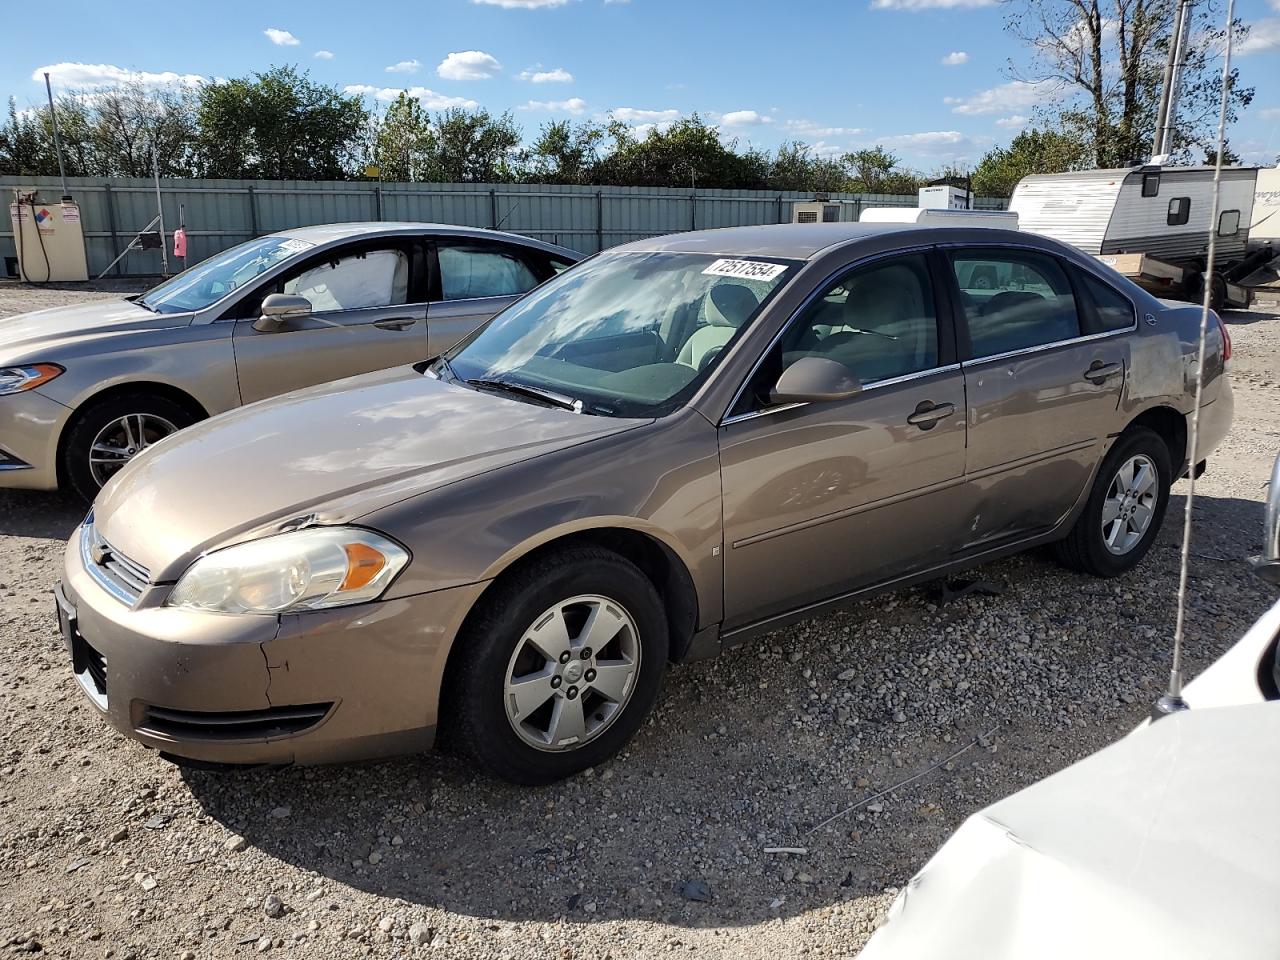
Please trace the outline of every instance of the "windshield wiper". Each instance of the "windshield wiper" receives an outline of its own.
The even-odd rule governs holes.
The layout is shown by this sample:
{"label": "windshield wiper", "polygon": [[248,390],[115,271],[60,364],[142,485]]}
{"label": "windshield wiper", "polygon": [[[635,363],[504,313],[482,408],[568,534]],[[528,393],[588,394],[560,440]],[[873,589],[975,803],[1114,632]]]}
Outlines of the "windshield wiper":
{"label": "windshield wiper", "polygon": [[584,410],[582,401],[557,393],[517,382],[496,378],[473,378],[462,382],[477,388],[498,390],[530,397],[579,414]]}

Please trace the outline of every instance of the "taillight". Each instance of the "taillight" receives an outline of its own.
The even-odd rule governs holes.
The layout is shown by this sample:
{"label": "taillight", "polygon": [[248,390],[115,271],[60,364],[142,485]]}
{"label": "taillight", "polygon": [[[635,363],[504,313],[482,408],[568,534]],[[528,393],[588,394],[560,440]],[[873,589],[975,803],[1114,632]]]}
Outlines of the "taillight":
{"label": "taillight", "polygon": [[1224,363],[1230,360],[1232,355],[1232,344],[1230,335],[1221,317],[1214,311],[1213,316],[1217,323],[1223,339],[1223,361]]}

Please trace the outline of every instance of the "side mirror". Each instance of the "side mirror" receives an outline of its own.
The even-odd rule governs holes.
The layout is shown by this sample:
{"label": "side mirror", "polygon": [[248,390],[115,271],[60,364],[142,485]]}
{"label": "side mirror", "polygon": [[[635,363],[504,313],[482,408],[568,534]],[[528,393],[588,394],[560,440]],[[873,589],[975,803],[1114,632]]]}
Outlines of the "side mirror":
{"label": "side mirror", "polygon": [[1251,564],[1255,573],[1267,582],[1280,586],[1280,457],[1277,458],[1273,466],[1264,516],[1263,549],[1261,556],[1252,558]]}
{"label": "side mirror", "polygon": [[312,311],[312,304],[306,297],[276,293],[267,296],[262,302],[261,315],[253,325],[254,329],[262,333],[279,332],[289,321],[300,319],[310,315]]}
{"label": "side mirror", "polygon": [[846,366],[830,359],[819,357],[802,357],[791,364],[785,369],[770,394],[773,403],[795,403],[835,401],[850,398],[860,393],[862,388],[860,381]]}

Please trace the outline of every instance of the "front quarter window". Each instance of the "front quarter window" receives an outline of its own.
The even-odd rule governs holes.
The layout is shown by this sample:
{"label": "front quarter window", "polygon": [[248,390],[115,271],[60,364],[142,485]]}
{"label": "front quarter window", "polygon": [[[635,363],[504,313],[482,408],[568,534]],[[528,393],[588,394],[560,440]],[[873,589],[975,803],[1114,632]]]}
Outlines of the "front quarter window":
{"label": "front quarter window", "polygon": [[454,375],[466,381],[505,381],[549,391],[580,401],[586,413],[636,417],[661,416],[682,405],[710,375],[727,349],[740,337],[797,268],[794,262],[663,252],[604,254],[561,274],[496,317],[489,325],[446,355]]}

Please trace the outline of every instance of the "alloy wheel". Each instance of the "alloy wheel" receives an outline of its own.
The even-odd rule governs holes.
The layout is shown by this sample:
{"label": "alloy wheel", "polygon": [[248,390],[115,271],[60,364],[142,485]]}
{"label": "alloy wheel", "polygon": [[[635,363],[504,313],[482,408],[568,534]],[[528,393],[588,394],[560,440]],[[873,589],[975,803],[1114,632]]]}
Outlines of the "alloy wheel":
{"label": "alloy wheel", "polygon": [[167,419],[155,415],[137,413],[123,416],[110,422],[99,431],[91,445],[89,459],[91,476],[100,488],[122,467],[144,449],[175,432],[178,428]]}
{"label": "alloy wheel", "polygon": [[637,628],[631,615],[617,602],[601,596],[583,594],[556,604],[541,614],[523,633],[509,662],[504,687],[504,705],[509,723],[522,741],[541,751],[575,750],[599,736],[622,714],[634,691],[639,674],[641,650]]}
{"label": "alloy wheel", "polygon": [[1104,547],[1114,555],[1125,555],[1140,543],[1150,527],[1154,515],[1160,488],[1158,471],[1153,461],[1144,454],[1135,454],[1122,464],[1110,484],[1102,509],[1101,525]]}

